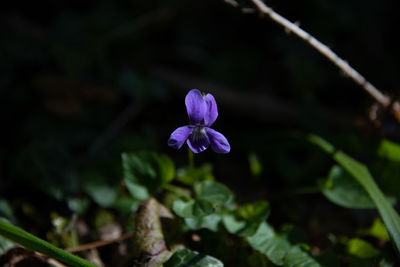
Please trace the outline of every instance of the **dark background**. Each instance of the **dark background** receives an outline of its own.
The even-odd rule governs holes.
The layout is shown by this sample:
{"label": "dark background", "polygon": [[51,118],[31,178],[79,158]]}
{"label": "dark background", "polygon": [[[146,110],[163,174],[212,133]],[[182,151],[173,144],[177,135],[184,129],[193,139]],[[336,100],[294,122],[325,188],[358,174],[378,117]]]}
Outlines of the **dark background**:
{"label": "dark background", "polygon": [[[192,87],[214,94],[218,103],[219,117],[213,127],[227,136],[232,148],[229,155],[217,155],[209,150],[195,157],[196,164],[212,162],[216,179],[232,188],[240,198],[250,200],[269,199],[272,207],[271,221],[277,225],[284,222],[298,223],[307,230],[313,242],[324,244],[328,231],[345,232],[357,225],[369,224],[375,213],[344,210],[331,204],[319,194],[300,194],[296,190],[315,186],[318,178],[326,175],[333,162],[305,140],[308,133],[319,134],[353,156],[367,163],[373,157],[374,149],[383,137],[399,142],[399,126],[389,113],[378,111],[378,120],[372,120],[369,115],[374,101],[365,91],[338,71],[334,65],[296,37],[287,33],[279,26],[258,14],[245,14],[222,1],[12,1],[0,9],[0,94],[1,104],[0,197],[9,199],[17,213],[25,219],[21,202],[31,201],[39,214],[46,214],[51,210],[65,209],[64,198],[83,195],[82,180],[97,179],[114,186],[121,179],[120,152],[148,149],[166,153],[180,166],[186,164],[186,148],[177,151],[167,146],[167,139],[174,129],[188,123],[184,102],[185,95]],[[267,1],[275,11],[293,21],[299,21],[302,28],[330,47],[383,92],[393,96],[399,93],[399,53],[397,41],[398,1],[332,0],[307,1]],[[256,155],[264,168],[259,178],[250,173],[248,159],[250,152]],[[242,7],[252,7],[251,2],[241,1]],[[32,219],[26,219],[25,224],[32,228]],[[36,227],[45,229],[48,222]]]}

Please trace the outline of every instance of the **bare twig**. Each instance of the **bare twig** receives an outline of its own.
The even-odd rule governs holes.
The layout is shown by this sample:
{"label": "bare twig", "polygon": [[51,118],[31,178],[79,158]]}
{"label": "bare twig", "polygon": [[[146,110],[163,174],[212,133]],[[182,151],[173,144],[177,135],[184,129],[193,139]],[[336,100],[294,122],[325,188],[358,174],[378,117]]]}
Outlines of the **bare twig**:
{"label": "bare twig", "polygon": [[243,13],[255,13],[256,11],[255,9],[251,8],[241,8],[240,7],[239,3],[238,3],[234,0],[224,0],[227,4],[231,5],[236,8],[240,8],[240,9]]}
{"label": "bare twig", "polygon": [[129,238],[133,237],[134,233],[133,232],[129,232],[127,233],[126,233],[117,238],[109,240],[96,241],[91,243],[84,244],[76,247],[68,248],[65,250],[72,253],[77,252],[88,250],[108,245],[114,243],[122,241]]}
{"label": "bare twig", "polygon": [[[299,27],[299,23],[293,23],[288,20],[277,13],[260,0],[251,0],[260,12],[268,16],[272,20],[282,26],[288,33],[292,32],[326,57],[332,62],[344,73],[363,88],[368,93],[382,106],[385,108],[391,107],[391,110],[400,123],[400,105],[398,101],[391,103],[392,101],[389,97],[385,95],[369,82],[358,72],[329,48],[311,35]],[[239,4],[233,0],[224,1],[235,7],[239,7]]]}

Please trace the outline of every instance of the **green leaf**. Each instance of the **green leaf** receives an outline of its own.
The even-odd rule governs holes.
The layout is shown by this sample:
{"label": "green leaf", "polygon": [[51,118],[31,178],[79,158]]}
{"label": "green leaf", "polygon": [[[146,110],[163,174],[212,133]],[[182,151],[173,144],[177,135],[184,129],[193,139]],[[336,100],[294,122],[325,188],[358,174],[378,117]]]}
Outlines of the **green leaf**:
{"label": "green leaf", "polygon": [[215,180],[213,175],[212,174],[212,165],[208,164],[205,164],[200,167],[195,168],[191,167],[179,169],[177,172],[177,180],[183,183],[183,184],[191,186],[198,182],[208,180],[206,181],[211,181]]}
{"label": "green leaf", "polygon": [[125,184],[130,194],[134,199],[143,201],[149,198],[150,196],[150,194],[145,186],[141,185],[130,180],[125,179]]}
{"label": "green leaf", "polygon": [[104,184],[103,184],[88,183],[84,185],[86,191],[93,199],[96,203],[102,207],[110,207],[113,205],[117,198],[117,190],[115,187]]}
{"label": "green leaf", "polygon": [[196,230],[205,228],[215,232],[218,231],[218,226],[221,220],[221,215],[217,214],[214,213],[203,217],[197,218],[185,218],[185,222],[187,227],[191,230]]}
{"label": "green leaf", "polygon": [[269,215],[270,211],[268,202],[262,201],[253,203],[242,206],[237,211],[225,214],[224,213],[223,219],[224,225],[228,231],[228,232],[236,234],[243,237],[254,235],[261,223],[265,221]]}
{"label": "green leaf", "polygon": [[225,206],[229,204],[229,202],[233,200],[233,195],[231,191],[223,184],[211,181],[205,181],[194,184],[194,190],[197,198],[191,200],[185,201],[181,199],[175,200],[173,204],[173,211],[181,217],[186,218],[200,218],[211,214]]}
{"label": "green leaf", "polygon": [[308,140],[312,143],[318,146],[322,149],[327,153],[330,154],[334,153],[336,148],[331,144],[324,139],[319,136],[311,134],[308,136]]}
{"label": "green leaf", "polygon": [[383,223],[379,218],[378,218],[374,220],[373,224],[367,233],[370,235],[383,240],[389,240],[389,236]]}
{"label": "green leaf", "polygon": [[371,208],[375,208],[375,205],[363,187],[347,172],[341,167],[335,164],[331,169],[326,180],[321,185],[321,189],[324,196],[334,203],[341,206],[348,208],[356,208],[360,209]]}
{"label": "green leaf", "polygon": [[212,203],[209,202],[205,200],[194,200],[184,201],[180,199],[179,199],[175,201],[174,200],[173,207],[174,208],[172,208],[175,213],[181,217],[186,218],[198,218],[206,216],[214,212],[215,210],[213,207]]}
{"label": "green leaf", "polygon": [[4,254],[6,252],[10,249],[14,247],[15,245],[14,243],[7,239],[0,236],[0,255]]}
{"label": "green leaf", "polygon": [[254,176],[259,176],[262,172],[262,165],[258,157],[255,153],[250,153],[248,157],[249,165],[251,174]]}
{"label": "green leaf", "polygon": [[283,266],[288,267],[298,266],[305,267],[319,267],[320,265],[314,258],[310,257],[310,255],[301,249],[300,246],[293,246],[287,253],[284,261],[285,261]]}
{"label": "green leaf", "polygon": [[287,253],[290,248],[290,244],[285,238],[277,236],[274,231],[273,228],[266,223],[262,223],[255,234],[252,236],[246,238],[252,248],[262,253],[263,254],[276,265],[281,265],[284,263],[284,259]]}
{"label": "green leaf", "polygon": [[171,182],[174,179],[175,175],[175,167],[172,160],[168,157],[164,155],[156,155],[156,159],[158,163],[159,167],[159,171],[162,181],[163,185],[164,184]]}
{"label": "green leaf", "polygon": [[172,181],[175,176],[175,168],[173,163],[166,155],[159,155],[153,152],[137,152],[135,153],[123,153],[122,156],[123,176],[129,192],[135,199],[144,200],[160,191],[163,185],[167,184]]}
{"label": "green leaf", "polygon": [[224,266],[222,262],[215,258],[207,255],[201,254],[197,252],[188,250],[189,249],[183,249],[174,253],[168,261],[164,263],[164,267],[222,267]]}
{"label": "green leaf", "polygon": [[264,222],[260,224],[260,225],[257,231],[253,236],[247,237],[247,240],[252,248],[260,252],[266,256],[270,261],[277,265],[292,266],[320,267],[319,263],[305,252],[301,250],[299,246],[292,246],[289,242],[286,237],[277,235],[271,226]]}
{"label": "green leaf", "polygon": [[215,205],[223,205],[232,200],[233,200],[233,195],[231,191],[224,185],[220,183],[212,181],[204,181],[202,182],[196,183],[194,187],[194,190],[196,194],[196,198],[200,200],[204,200],[209,202]]}
{"label": "green leaf", "polygon": [[238,212],[242,218],[246,221],[246,223],[245,227],[240,230],[238,234],[243,237],[252,235],[256,232],[260,225],[260,224],[266,220],[270,213],[270,208],[268,202],[262,201],[258,201],[260,202],[257,202],[245,205],[238,209]]}
{"label": "green leaf", "polygon": [[15,221],[14,215],[13,214],[12,209],[10,205],[6,200],[2,199],[0,199],[0,217],[4,217],[12,221]]}
{"label": "green leaf", "polygon": [[348,253],[362,259],[372,258],[380,254],[379,250],[375,249],[371,244],[361,239],[357,238],[352,238],[347,244],[347,249]]}
{"label": "green leaf", "polygon": [[[334,159],[348,172],[358,181],[367,192],[375,204],[378,210],[393,241],[398,252],[400,252],[400,218],[398,214],[387,200],[384,195],[375,182],[369,171],[367,167],[344,153],[340,151],[334,152],[333,146],[326,141],[319,137],[317,138],[311,136],[311,141],[320,139],[324,142],[316,142],[316,144],[321,146],[323,149],[332,154]],[[329,147],[333,149],[326,150],[326,147]]]}
{"label": "green leaf", "polygon": [[383,140],[380,145],[378,149],[378,155],[385,158],[395,162],[400,162],[400,145],[396,143],[392,142],[388,140]]}
{"label": "green leaf", "polygon": [[89,205],[89,201],[88,198],[68,198],[67,201],[68,206],[70,210],[78,214],[79,215],[81,215],[85,213]]}
{"label": "green leaf", "polygon": [[340,164],[360,183],[369,194],[376,206],[388,230],[394,241],[398,251],[400,251],[400,219],[398,214],[387,200],[376,184],[365,165],[364,165],[353,159],[344,153],[339,151],[335,153],[334,158]]}
{"label": "green leaf", "polygon": [[123,196],[119,198],[118,198],[115,203],[114,202],[113,208],[117,209],[120,213],[127,215],[131,214],[134,212],[136,212],[142,202],[142,201],[131,198],[133,197],[127,196]]}
{"label": "green leaf", "polygon": [[237,216],[236,214],[232,212],[233,213],[228,213],[223,215],[222,220],[225,227],[229,233],[234,234],[238,232],[238,231],[242,229],[246,226],[246,222],[244,220],[237,218]]}
{"label": "green leaf", "polygon": [[52,245],[51,244],[32,235],[19,228],[0,220],[0,235],[13,241],[20,244],[26,248],[43,254],[67,264],[71,266],[82,267],[93,267],[98,265],[96,265],[76,256],[69,253]]}

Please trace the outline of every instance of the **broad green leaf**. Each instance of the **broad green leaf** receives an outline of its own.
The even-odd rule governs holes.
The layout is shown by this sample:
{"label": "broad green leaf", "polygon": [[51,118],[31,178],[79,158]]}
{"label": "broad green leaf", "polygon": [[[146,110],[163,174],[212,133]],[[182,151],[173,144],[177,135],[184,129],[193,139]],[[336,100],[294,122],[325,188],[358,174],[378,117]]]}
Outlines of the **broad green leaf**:
{"label": "broad green leaf", "polygon": [[134,212],[136,212],[142,202],[143,201],[138,200],[128,196],[121,196],[123,197],[118,198],[115,203],[114,202],[113,208],[117,209],[120,213],[127,215],[131,214]]}
{"label": "broad green leaf", "polygon": [[335,152],[334,147],[322,138],[311,135],[309,140],[322,147],[326,152],[330,153],[337,162],[358,181],[367,192],[375,204],[396,247],[397,251],[400,252],[400,218],[398,214],[387,200],[384,195],[375,182],[367,167],[344,153],[340,151]]}
{"label": "broad green leaf", "polygon": [[262,222],[266,220],[270,212],[269,204],[263,200],[259,202],[253,203],[242,206],[237,211],[229,213],[223,215],[223,219],[224,225],[228,231],[228,232],[236,234],[243,237],[254,235],[257,230]]}
{"label": "broad green leaf", "polygon": [[292,267],[296,266],[307,267],[317,267],[321,266],[318,262],[307,253],[300,248],[300,246],[293,246],[288,252],[285,257],[283,266],[286,267]]}
{"label": "broad green leaf", "polygon": [[322,192],[329,200],[338,205],[348,208],[356,208],[360,209],[369,208],[375,208],[375,205],[365,190],[350,174],[345,171],[342,167],[335,165],[331,169],[326,180],[321,184],[321,188]]}
{"label": "broad green leaf", "polygon": [[369,230],[368,229],[368,234],[377,238],[384,240],[389,240],[389,236],[387,231],[382,221],[378,218],[374,220],[373,224]]}
{"label": "broad green leaf", "polygon": [[380,145],[378,149],[378,155],[380,156],[388,159],[395,162],[400,162],[400,145],[396,143],[392,142],[388,140],[383,140]]}
{"label": "broad green leaf", "polygon": [[133,197],[138,200],[144,200],[160,191],[162,186],[172,181],[175,175],[175,168],[173,163],[166,155],[159,155],[153,152],[138,152],[136,153],[123,153],[122,156],[123,176],[128,190]]}
{"label": "broad green leaf", "polygon": [[193,209],[195,201],[194,200],[186,201],[179,199],[178,199],[174,201],[173,204],[172,210],[179,216],[185,218],[192,218],[193,216]]}
{"label": "broad green leaf", "polygon": [[298,245],[292,246],[289,242],[286,237],[277,235],[271,226],[264,222],[260,224],[260,226],[257,231],[253,236],[247,237],[247,240],[252,248],[260,252],[266,256],[270,261],[277,265],[292,266],[320,267],[319,263],[305,252],[301,250]]}
{"label": "broad green leaf", "polygon": [[184,184],[191,186],[198,182],[205,181],[211,181],[215,180],[214,176],[212,174],[212,165],[208,164],[205,164],[200,167],[194,168],[191,167],[179,169],[177,172],[177,180],[183,183]]}
{"label": "broad green leaf", "polygon": [[380,218],[375,218],[374,222],[373,223],[370,227],[365,229],[359,229],[361,230],[357,231],[358,235],[363,235],[370,236],[383,240],[387,241],[390,239],[388,233],[384,224]]}
{"label": "broad green leaf", "polygon": [[349,240],[347,244],[347,249],[348,253],[362,259],[372,258],[380,254],[379,250],[375,249],[371,244],[361,239],[357,238],[352,238],[354,239]]}
{"label": "broad green leaf", "polygon": [[277,236],[271,226],[266,223],[262,223],[255,234],[253,236],[247,237],[247,239],[251,247],[265,255],[272,262],[277,265],[281,265],[284,263],[284,259],[286,255],[290,248],[290,244],[285,238]]}
{"label": "broad green leaf", "polygon": [[4,217],[12,221],[15,221],[14,215],[13,214],[12,209],[10,205],[6,200],[2,199],[0,199],[0,217]]}
{"label": "broad green leaf", "polygon": [[170,158],[165,155],[156,155],[156,159],[158,163],[159,167],[159,173],[161,177],[163,185],[164,184],[171,182],[174,179],[175,175],[175,168],[174,164]]}
{"label": "broad green leaf", "polygon": [[233,195],[231,191],[224,185],[220,183],[212,181],[204,181],[202,182],[196,183],[194,187],[194,190],[196,194],[196,198],[200,200],[205,200],[215,205],[223,205],[229,201],[233,199]]}
{"label": "broad green leaf", "polygon": [[149,198],[150,196],[150,194],[145,186],[141,185],[130,180],[126,179],[125,182],[126,187],[133,198],[137,200],[141,200],[143,201]]}
{"label": "broad green leaf", "polygon": [[196,195],[195,199],[187,201],[180,199],[174,201],[173,206],[173,211],[180,216],[184,218],[194,218],[198,219],[205,216],[209,215],[220,209],[234,199],[231,191],[223,184],[211,181],[204,181],[194,184],[194,190]]}
{"label": "broad green leaf", "polygon": [[270,213],[270,208],[268,202],[263,201],[259,201],[254,203],[248,204],[241,207],[238,210],[239,215],[246,221],[245,227],[241,229],[238,233],[239,235],[244,237],[253,235],[257,230],[262,222],[266,220]]}
{"label": "broad green leaf", "polygon": [[117,190],[115,187],[107,185],[108,184],[100,184],[88,183],[84,185],[86,191],[93,199],[97,204],[103,207],[110,207],[113,205],[117,198]]}
{"label": "broad green leaf", "polygon": [[81,215],[85,213],[89,205],[89,201],[88,198],[68,198],[67,201],[68,206],[70,210],[78,214],[79,215]]}
{"label": "broad green leaf", "polygon": [[0,236],[0,255],[4,254],[6,252],[10,249],[16,246],[15,245],[15,244],[9,240]]}
{"label": "broad green leaf", "polygon": [[204,200],[194,200],[184,201],[180,199],[177,200],[173,202],[173,211],[178,215],[181,217],[186,218],[198,218],[206,216],[214,212],[215,210],[211,202]]}
{"label": "broad green leaf", "polygon": [[243,229],[246,225],[246,221],[238,218],[237,217],[232,211],[232,213],[228,213],[223,215],[222,220],[225,227],[229,233],[234,234],[238,232],[239,230]]}
{"label": "broad green leaf", "polygon": [[206,200],[203,200],[199,199],[201,200],[196,200],[193,207],[193,217],[203,217],[208,215],[214,212],[215,210],[212,203]]}
{"label": "broad green leaf", "polygon": [[203,217],[195,218],[185,218],[185,222],[187,227],[191,230],[195,230],[202,229],[204,228],[214,232],[218,231],[218,226],[221,220],[221,215],[217,214],[214,213]]}
{"label": "broad green leaf", "polygon": [[96,265],[56,247],[49,243],[37,237],[32,235],[27,232],[0,219],[0,235],[15,242],[20,244],[26,248],[30,250],[38,252],[58,260],[71,266],[78,267],[94,267],[98,265]]}
{"label": "broad green leaf", "polygon": [[188,250],[189,249],[183,249],[174,253],[168,261],[164,263],[164,267],[222,267],[224,266],[222,262],[215,258],[207,255],[201,254],[197,252]]}

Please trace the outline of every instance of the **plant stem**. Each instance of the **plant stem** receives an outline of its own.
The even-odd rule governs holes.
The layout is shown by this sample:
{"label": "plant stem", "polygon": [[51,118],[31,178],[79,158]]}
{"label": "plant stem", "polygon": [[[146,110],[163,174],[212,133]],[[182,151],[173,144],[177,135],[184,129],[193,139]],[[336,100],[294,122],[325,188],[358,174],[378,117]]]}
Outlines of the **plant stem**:
{"label": "plant stem", "polygon": [[95,267],[98,266],[81,258],[71,254],[61,249],[56,247],[49,243],[21,229],[17,227],[0,220],[0,234],[6,238],[11,240],[21,245],[30,250],[38,252],[58,260],[71,266],[78,267]]}
{"label": "plant stem", "polygon": [[188,147],[188,161],[189,169],[191,172],[194,168],[194,154],[192,150]]}

